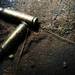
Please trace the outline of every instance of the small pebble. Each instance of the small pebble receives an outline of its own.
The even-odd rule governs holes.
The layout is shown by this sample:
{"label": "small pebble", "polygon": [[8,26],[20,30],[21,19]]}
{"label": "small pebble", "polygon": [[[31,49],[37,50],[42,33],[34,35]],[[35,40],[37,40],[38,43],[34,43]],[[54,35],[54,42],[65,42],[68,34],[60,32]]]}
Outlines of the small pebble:
{"label": "small pebble", "polygon": [[10,57],[8,58],[13,59],[14,57],[14,55],[12,54],[8,56]]}
{"label": "small pebble", "polygon": [[63,63],[63,67],[66,68],[67,66],[67,64],[65,60]]}

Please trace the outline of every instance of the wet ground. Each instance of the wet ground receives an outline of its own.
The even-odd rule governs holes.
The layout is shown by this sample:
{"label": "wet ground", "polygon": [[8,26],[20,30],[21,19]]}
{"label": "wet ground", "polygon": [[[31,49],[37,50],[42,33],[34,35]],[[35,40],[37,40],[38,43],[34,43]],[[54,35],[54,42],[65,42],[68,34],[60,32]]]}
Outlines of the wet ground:
{"label": "wet ground", "polygon": [[[21,57],[19,56],[23,46],[23,43],[19,46],[15,55],[15,58],[12,60],[8,59],[3,62],[0,67],[1,70],[0,75],[34,75],[74,75],[75,67],[75,60],[74,62],[75,56],[75,42],[74,44],[75,38],[75,25],[74,27],[75,21],[75,5],[74,0],[16,0],[13,6],[11,5],[14,9],[15,10],[16,10],[27,13],[31,15],[37,16],[39,18],[40,26],[39,30],[40,31],[36,32],[31,31],[31,35],[24,41],[26,41],[26,45],[24,45],[24,49],[23,53]],[[0,32],[2,32],[6,34],[5,36],[1,34],[0,37],[1,39],[0,43],[1,41],[2,43],[8,33],[8,36],[14,29],[16,26],[3,21],[3,20],[0,19],[1,20],[0,25],[1,25],[0,28],[1,29]],[[19,64],[18,62],[19,59]],[[3,38],[4,36],[4,39]]]}

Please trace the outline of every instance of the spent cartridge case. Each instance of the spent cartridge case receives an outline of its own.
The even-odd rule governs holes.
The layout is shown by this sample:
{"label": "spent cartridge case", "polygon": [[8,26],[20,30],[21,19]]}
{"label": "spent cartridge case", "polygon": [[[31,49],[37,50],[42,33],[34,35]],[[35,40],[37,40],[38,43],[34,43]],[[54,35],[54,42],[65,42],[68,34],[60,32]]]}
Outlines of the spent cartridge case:
{"label": "spent cartridge case", "polygon": [[7,15],[15,17],[22,20],[23,21],[34,24],[38,21],[38,18],[30,15],[28,15],[24,13],[17,11],[5,8],[1,8],[0,6],[0,12]]}
{"label": "spent cartridge case", "polygon": [[[26,31],[25,30],[27,27],[27,23],[24,22],[18,26],[14,31],[8,38],[1,46],[1,50],[4,52],[7,52],[10,45],[11,49],[12,47],[11,46],[13,39],[14,41],[16,37],[21,34],[22,31]],[[14,45],[14,44],[13,43],[13,45]],[[0,52],[1,52],[1,51],[0,50]]]}

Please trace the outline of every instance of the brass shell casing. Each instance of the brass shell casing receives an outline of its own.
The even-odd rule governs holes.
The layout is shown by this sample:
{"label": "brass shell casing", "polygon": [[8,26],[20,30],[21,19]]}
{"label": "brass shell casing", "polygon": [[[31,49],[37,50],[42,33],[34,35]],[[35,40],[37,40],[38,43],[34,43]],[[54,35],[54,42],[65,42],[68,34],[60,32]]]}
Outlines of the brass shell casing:
{"label": "brass shell casing", "polygon": [[3,50],[7,49],[8,46],[12,46],[9,44],[11,44],[14,39],[15,41],[15,39],[24,29],[24,32],[27,27],[27,23],[24,22],[18,26],[14,31],[15,32],[11,32],[13,33],[8,37],[7,41],[6,39],[5,41],[2,45],[1,47]]}
{"label": "brass shell casing", "polygon": [[38,21],[38,18],[30,15],[28,15],[24,13],[13,10],[5,8],[0,8],[0,12],[10,16],[12,16],[22,20],[23,21],[34,24]]}

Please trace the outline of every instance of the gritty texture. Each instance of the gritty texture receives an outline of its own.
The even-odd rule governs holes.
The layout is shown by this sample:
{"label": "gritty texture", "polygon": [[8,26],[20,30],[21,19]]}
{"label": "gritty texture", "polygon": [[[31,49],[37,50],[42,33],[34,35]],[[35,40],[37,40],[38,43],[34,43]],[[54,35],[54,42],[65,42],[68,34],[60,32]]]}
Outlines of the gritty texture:
{"label": "gritty texture", "polygon": [[[44,31],[44,30],[41,29],[41,27],[46,28],[48,30],[50,30],[55,33],[61,36],[62,37],[66,38],[72,41],[75,41],[75,25],[74,27],[75,21],[75,1],[73,0],[14,0],[15,2],[13,8],[16,10],[27,13],[31,15],[37,16],[39,18],[40,26],[39,31],[37,32],[30,31],[31,33],[29,37],[25,38],[26,44],[24,46],[24,50],[22,55],[20,59],[18,58],[21,56],[19,56],[23,46],[23,41],[19,46],[16,53],[15,54],[15,58],[12,60],[8,59],[3,61],[4,62],[0,64],[0,75],[74,75],[75,67],[75,44],[70,43],[66,41],[64,41],[56,37],[52,34]],[[0,18],[0,42],[1,44],[4,40],[7,34],[8,36],[16,26],[3,21]],[[5,33],[6,35],[4,35]]]}

